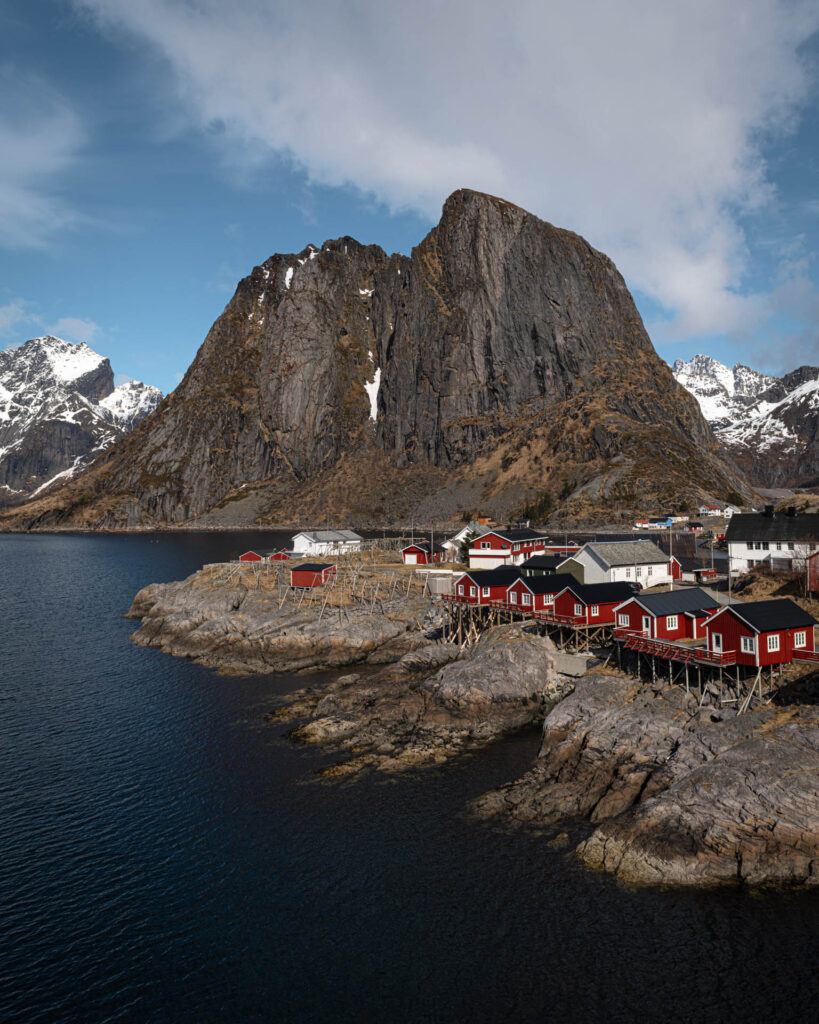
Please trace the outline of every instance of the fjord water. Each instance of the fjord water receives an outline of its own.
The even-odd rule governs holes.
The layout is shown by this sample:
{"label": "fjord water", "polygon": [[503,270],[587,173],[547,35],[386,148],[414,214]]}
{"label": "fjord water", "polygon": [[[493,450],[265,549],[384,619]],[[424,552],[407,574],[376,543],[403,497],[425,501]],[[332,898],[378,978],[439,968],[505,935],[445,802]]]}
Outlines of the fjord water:
{"label": "fjord water", "polygon": [[318,783],[315,772],[332,757],[292,745],[281,728],[264,721],[277,695],[305,684],[305,677],[229,678],[128,642],[135,623],[121,619],[137,589],[149,582],[182,578],[203,563],[279,537],[231,534],[167,536],[0,536],[0,1021],[71,1022],[432,1021],[776,1022],[816,1019],[818,894],[629,891],[605,876],[585,872],[545,836],[509,832],[472,822],[463,812],[469,799],[523,772],[538,748],[536,731],[527,732],[448,766],[396,779],[370,778],[343,784]]}

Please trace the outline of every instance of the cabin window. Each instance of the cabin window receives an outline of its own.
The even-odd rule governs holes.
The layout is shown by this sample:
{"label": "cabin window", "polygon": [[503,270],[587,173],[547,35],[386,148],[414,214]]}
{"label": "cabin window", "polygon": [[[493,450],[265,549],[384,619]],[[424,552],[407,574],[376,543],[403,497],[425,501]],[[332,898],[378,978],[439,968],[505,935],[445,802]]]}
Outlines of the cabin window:
{"label": "cabin window", "polygon": [[531,595],[528,593],[522,593],[522,605],[531,605]]}
{"label": "cabin window", "polygon": [[788,543],[787,548],[788,546],[788,550],[793,551],[794,549],[794,544],[792,543]]}
{"label": "cabin window", "polygon": [[574,609],[574,615],[578,616],[582,615],[583,610],[581,604],[575,602]]}
{"label": "cabin window", "polygon": [[555,599],[555,598],[554,594],[550,594],[545,596],[544,601],[545,604],[553,604]]}
{"label": "cabin window", "polygon": [[647,569],[647,576],[652,576],[653,574],[653,566],[648,566]]}
{"label": "cabin window", "polygon": [[471,586],[470,589],[470,596],[475,597],[477,593],[477,589],[475,586]]}
{"label": "cabin window", "polygon": [[488,587],[482,587],[482,596],[487,597],[490,595],[490,588]]}
{"label": "cabin window", "polygon": [[637,566],[635,570],[636,577],[639,578],[643,575],[643,569],[641,566]]}
{"label": "cabin window", "polygon": [[483,549],[489,549],[491,546],[490,542],[486,541],[482,541],[479,546]]}
{"label": "cabin window", "polygon": [[782,549],[782,544],[779,542],[777,542],[776,545],[776,549],[777,551],[781,551]]}
{"label": "cabin window", "polygon": [[741,639],[741,649],[743,653],[748,653],[753,654],[755,650],[754,638],[750,637],[743,637]]}
{"label": "cabin window", "polygon": [[629,626],[629,618],[628,614],[624,613],[618,613],[618,626]]}
{"label": "cabin window", "polygon": [[599,606],[597,605],[592,605],[590,611],[591,616],[595,616],[599,615]]}
{"label": "cabin window", "polygon": [[806,631],[798,631],[794,633],[793,642],[793,647],[802,647],[806,646]]}
{"label": "cabin window", "polygon": [[627,579],[631,579],[632,575],[632,571],[631,567],[627,567],[625,570],[625,578]]}
{"label": "cabin window", "polygon": [[517,602],[517,595],[514,591],[510,593],[510,603],[512,604],[516,604]]}
{"label": "cabin window", "polygon": [[672,630],[676,630],[678,627],[678,615],[670,615],[666,617],[666,625],[667,629]]}
{"label": "cabin window", "polygon": [[767,636],[767,648],[768,652],[775,652],[780,650],[780,638],[778,633],[774,633]]}
{"label": "cabin window", "polygon": [[762,549],[765,550],[769,550],[769,542],[762,542]]}
{"label": "cabin window", "polygon": [[458,588],[458,592],[459,596],[464,594],[464,589],[463,585],[459,585]]}

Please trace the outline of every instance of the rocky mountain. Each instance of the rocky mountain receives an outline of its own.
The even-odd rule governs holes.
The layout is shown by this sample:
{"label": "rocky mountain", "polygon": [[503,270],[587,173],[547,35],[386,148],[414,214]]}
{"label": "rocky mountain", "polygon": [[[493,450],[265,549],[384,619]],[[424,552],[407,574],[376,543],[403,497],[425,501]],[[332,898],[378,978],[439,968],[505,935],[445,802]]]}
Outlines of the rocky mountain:
{"label": "rocky mountain", "polygon": [[752,480],[765,487],[815,485],[819,480],[819,367],[803,366],[780,378],[765,375],[739,363],[731,369],[708,356],[697,355],[687,362],[678,359],[673,366],[674,377],[698,400],[702,411],[718,438]]}
{"label": "rocky mountain", "polygon": [[231,508],[235,526],[244,520],[279,523],[342,519],[360,524],[413,517],[441,519],[478,506],[502,516],[530,501],[626,508],[663,504],[684,495],[748,493],[744,478],[727,464],[698,406],[655,353],[627,287],[611,261],[574,233],[558,229],[504,200],[462,189],[447,199],[440,222],[407,257],[344,237],[292,254],[272,256],[239,283],[236,292],[208,334],[183,380],[157,411],[53,499],[31,504],[5,527],[114,526],[191,522],[210,525]]}
{"label": "rocky mountain", "polygon": [[0,352],[0,504],[15,504],[38,494],[78,473],[155,409],[163,397],[157,389],[132,380],[115,388],[111,364],[84,344],[76,345],[50,335],[26,341],[21,347]]}

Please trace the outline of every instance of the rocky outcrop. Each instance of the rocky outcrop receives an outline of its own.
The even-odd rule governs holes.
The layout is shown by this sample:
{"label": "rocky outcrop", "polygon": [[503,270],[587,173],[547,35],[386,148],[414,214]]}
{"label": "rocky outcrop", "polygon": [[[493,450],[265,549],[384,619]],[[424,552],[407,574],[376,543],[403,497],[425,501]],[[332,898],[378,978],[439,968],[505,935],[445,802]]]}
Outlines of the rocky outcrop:
{"label": "rocky outcrop", "polygon": [[549,705],[573,685],[558,674],[555,665],[555,648],[551,641],[517,626],[501,626],[488,630],[474,646],[461,651],[456,644],[439,644],[409,654],[376,675],[345,676],[290,698],[275,718],[300,723],[292,735],[303,742],[330,745],[353,755],[324,774],[353,774],[366,766],[391,772],[426,763],[440,763],[469,746],[481,744],[540,719]]}
{"label": "rocky outcrop", "polygon": [[126,617],[143,620],[131,639],[139,645],[156,647],[166,653],[187,658],[227,673],[291,672],[344,666],[362,663],[379,664],[395,660],[409,652],[432,643],[423,628],[432,607],[429,599],[413,596],[381,605],[378,614],[366,607],[333,608],[322,616],[317,608],[299,605],[296,600],[280,601],[278,594],[251,587],[240,581],[233,585],[214,581],[207,567],[184,581],[149,585],[138,592]]}
{"label": "rocky outcrop", "polygon": [[741,716],[699,708],[696,700],[678,688],[653,689],[623,677],[590,676],[578,682],[576,690],[546,717],[538,762],[525,777],[479,799],[474,808],[479,815],[550,826],[583,817],[598,826],[577,850],[585,864],[607,870],[632,883],[694,885],[736,883],[817,884],[819,848],[819,711],[815,708],[767,708]]}
{"label": "rocky outcrop", "polygon": [[28,340],[20,347],[0,352],[0,504],[16,504],[56,483],[64,482],[83,469],[155,409],[162,397],[157,389],[132,380],[115,388],[110,362],[83,344],[78,345],[50,336]]}
{"label": "rocky outcrop", "polygon": [[[209,333],[181,384],[153,416],[55,501],[33,505],[9,524],[29,527],[146,525],[189,522],[248,486],[266,486],[268,520],[292,521],[296,507],[303,518],[373,512],[396,519],[425,498],[453,513],[466,504],[487,503],[502,515],[548,485],[587,501],[638,502],[703,491],[726,495],[746,485],[725,462],[697,406],[655,353],[625,283],[611,261],[580,238],[495,197],[460,189],[446,201],[441,221],[408,258],[343,238],[291,255],[274,255],[245,279]],[[368,481],[363,500],[350,481],[361,477]]]}

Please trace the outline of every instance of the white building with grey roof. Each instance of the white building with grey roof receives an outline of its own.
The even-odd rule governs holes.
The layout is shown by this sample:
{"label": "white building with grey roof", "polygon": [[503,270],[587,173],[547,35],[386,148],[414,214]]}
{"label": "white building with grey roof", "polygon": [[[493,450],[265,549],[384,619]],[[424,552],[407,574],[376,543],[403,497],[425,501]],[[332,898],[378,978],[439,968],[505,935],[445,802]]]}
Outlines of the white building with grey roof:
{"label": "white building with grey roof", "polygon": [[563,561],[557,568],[557,572],[568,572],[584,583],[597,583],[621,581],[639,583],[643,588],[671,582],[672,578],[670,559],[654,542],[646,540],[627,540],[612,542],[593,542],[585,544],[578,552]]}
{"label": "white building with grey roof", "polygon": [[306,555],[333,554],[337,555],[355,552],[361,549],[362,537],[353,531],[349,530],[317,530],[315,531],[303,531],[295,535],[292,539],[293,551],[296,557],[302,557]]}

